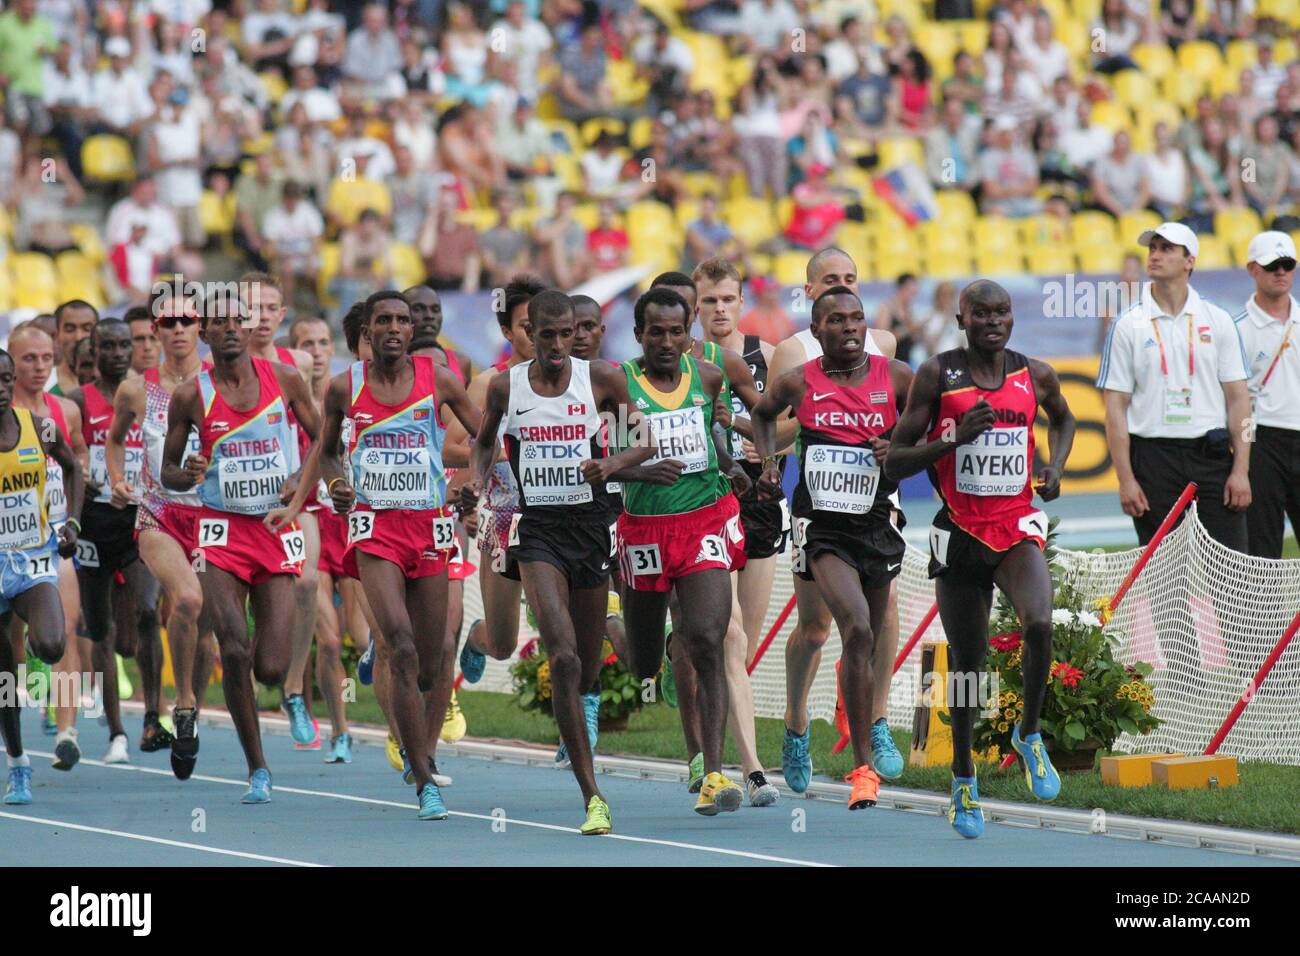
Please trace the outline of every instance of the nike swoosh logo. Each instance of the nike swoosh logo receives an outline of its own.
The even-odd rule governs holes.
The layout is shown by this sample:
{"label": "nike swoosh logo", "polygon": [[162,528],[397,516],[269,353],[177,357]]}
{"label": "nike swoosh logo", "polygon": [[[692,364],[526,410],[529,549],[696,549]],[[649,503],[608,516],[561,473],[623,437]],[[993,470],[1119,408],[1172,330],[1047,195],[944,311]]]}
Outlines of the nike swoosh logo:
{"label": "nike swoosh logo", "polygon": [[832,392],[830,393],[818,394],[814,393],[813,398],[814,401],[820,401],[830,397],[836,393]]}
{"label": "nike swoosh logo", "polygon": [[536,406],[521,410],[516,410],[514,414],[518,416],[522,416],[527,414],[536,408],[534,407]]}
{"label": "nike swoosh logo", "polygon": [[90,419],[91,424],[97,424],[110,418],[112,415],[105,415],[97,417],[92,416]]}
{"label": "nike swoosh logo", "polygon": [[901,562],[889,565],[887,565],[887,571],[893,571],[899,569],[901,566]]}

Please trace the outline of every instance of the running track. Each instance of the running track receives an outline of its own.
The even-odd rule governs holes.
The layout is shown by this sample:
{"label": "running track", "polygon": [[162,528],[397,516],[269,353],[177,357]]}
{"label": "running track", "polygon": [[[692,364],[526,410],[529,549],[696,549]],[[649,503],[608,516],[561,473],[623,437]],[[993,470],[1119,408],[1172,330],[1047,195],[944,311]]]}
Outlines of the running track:
{"label": "running track", "polygon": [[[833,802],[784,797],[774,809],[742,809],[710,819],[692,813],[693,799],[681,784],[602,775],[599,781],[614,813],[614,836],[582,839],[575,829],[582,819],[579,793],[569,772],[462,756],[441,756],[440,769],[455,779],[443,793],[452,817],[442,822],[418,822],[413,792],[388,765],[380,743],[358,741],[351,766],[326,766],[319,752],[294,752],[286,734],[264,724],[264,738],[275,784],[270,805],[240,806],[246,770],[232,729],[203,722],[197,774],[184,784],[171,775],[167,753],[133,754],[129,768],[103,766],[97,759],[106,747],[106,730],[89,720],[82,728],[83,761],[69,774],[50,769],[52,738],[41,735],[37,710],[24,709],[24,741],[34,766],[34,803],[28,807],[0,806],[0,865],[86,866],[399,865],[563,866],[834,865],[1058,865],[1065,859],[1073,866],[1252,866],[1272,862],[1245,855],[994,824],[978,842],[959,839],[942,816],[881,808],[853,813]],[[138,711],[124,715],[133,748],[141,725]],[[805,812],[803,832],[796,832],[794,810]],[[198,817],[206,824],[202,833],[192,828]]]}

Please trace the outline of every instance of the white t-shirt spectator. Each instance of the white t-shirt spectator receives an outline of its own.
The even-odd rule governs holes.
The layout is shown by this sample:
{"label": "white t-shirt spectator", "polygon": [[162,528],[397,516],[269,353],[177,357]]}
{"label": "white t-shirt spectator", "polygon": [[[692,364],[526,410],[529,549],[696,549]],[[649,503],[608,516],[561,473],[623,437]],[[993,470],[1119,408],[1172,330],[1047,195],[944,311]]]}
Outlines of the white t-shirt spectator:
{"label": "white t-shirt spectator", "polygon": [[542,23],[535,19],[525,19],[523,26],[517,29],[507,20],[501,19],[489,31],[489,46],[503,58],[517,64],[516,84],[520,93],[534,100],[540,91],[538,76],[539,65],[542,54],[553,47],[554,42],[550,33]]}
{"label": "white t-shirt spectator", "polygon": [[106,239],[110,246],[128,242],[130,238],[133,224],[143,221],[149,230],[143,245],[157,256],[164,257],[182,242],[176,218],[171,209],[159,202],[155,202],[147,207],[139,205],[130,195],[115,204],[110,210],[106,226]]}
{"label": "white t-shirt spectator", "polygon": [[1077,128],[1061,134],[1060,139],[1060,147],[1074,162],[1077,167],[1088,167],[1113,146],[1114,134],[1106,128],[1094,125],[1084,128]]}
{"label": "white t-shirt spectator", "polygon": [[617,151],[612,152],[606,157],[602,157],[597,150],[590,150],[582,156],[581,165],[585,176],[587,192],[596,195],[608,195],[613,193],[616,189],[625,160]]}
{"label": "white t-shirt spectator", "polygon": [[1068,76],[1070,59],[1068,51],[1062,43],[1053,39],[1044,50],[1037,43],[1033,43],[1023,51],[1023,55],[1027,71],[1037,79],[1042,88],[1044,98],[1048,95],[1056,78],[1060,76]]}
{"label": "white t-shirt spectator", "polygon": [[61,73],[55,66],[52,60],[47,59],[43,65],[43,101],[47,107],[87,108],[95,105],[92,79],[86,72],[75,66],[71,66],[68,74]]}
{"label": "white t-shirt spectator", "polygon": [[315,242],[324,234],[324,221],[319,211],[304,198],[300,198],[291,213],[283,203],[268,211],[263,221],[262,231],[265,238],[275,245],[277,254],[288,257],[294,267],[300,269],[307,265]]}
{"label": "white t-shirt spectator", "polygon": [[181,26],[192,26],[198,23],[212,8],[211,0],[152,0],[150,7],[155,14]]}
{"label": "white t-shirt spectator", "polygon": [[743,34],[751,37],[757,49],[762,50],[789,49],[792,31],[802,25],[794,7],[786,0],[775,0],[769,3],[764,0],[747,0],[741,6],[740,21]]}
{"label": "white t-shirt spectator", "polygon": [[329,123],[341,118],[342,112],[338,99],[332,92],[319,86],[306,91],[291,89],[284,94],[280,104],[281,116],[287,117],[297,102],[302,102],[309,121],[313,123]]}
{"label": "white t-shirt spectator", "polygon": [[367,178],[380,181],[385,181],[396,172],[396,165],[392,152],[386,144],[380,140],[366,137],[346,139],[337,144],[337,157],[340,165],[360,154],[368,154],[370,158],[365,174]]}
{"label": "white t-shirt spectator", "polygon": [[343,71],[348,77],[374,87],[381,87],[392,74],[400,72],[402,62],[399,44],[395,34],[389,29],[374,37],[364,29],[358,28],[348,35]]}
{"label": "white t-shirt spectator", "polygon": [[103,120],[109,125],[121,129],[152,113],[153,109],[144,80],[137,71],[129,67],[119,75],[110,68],[102,69],[95,77],[93,87],[94,104]]}
{"label": "white t-shirt spectator", "polygon": [[257,9],[243,16],[242,27],[242,39],[245,44],[259,44],[265,42],[266,35],[275,29],[286,38],[295,36],[299,29],[296,18],[285,12],[275,12],[267,13]]}
{"label": "white t-shirt spectator", "polygon": [[201,125],[196,111],[188,108],[180,109],[173,107],[163,111],[151,130],[161,162],[185,162],[192,165],[163,169],[157,172],[155,178],[159,201],[177,208],[195,207],[199,204],[202,186],[199,164],[201,152]]}
{"label": "white t-shirt spectator", "polygon": [[1157,153],[1147,154],[1143,158],[1152,199],[1164,205],[1179,206],[1185,201],[1187,195],[1188,171],[1186,161],[1181,151],[1172,147],[1163,158]]}
{"label": "white t-shirt spectator", "polygon": [[639,38],[633,47],[633,57],[636,63],[656,66],[667,65],[674,67],[684,76],[688,76],[694,68],[694,59],[689,47],[677,37],[670,37],[663,51],[655,50],[655,38],[652,34]]}

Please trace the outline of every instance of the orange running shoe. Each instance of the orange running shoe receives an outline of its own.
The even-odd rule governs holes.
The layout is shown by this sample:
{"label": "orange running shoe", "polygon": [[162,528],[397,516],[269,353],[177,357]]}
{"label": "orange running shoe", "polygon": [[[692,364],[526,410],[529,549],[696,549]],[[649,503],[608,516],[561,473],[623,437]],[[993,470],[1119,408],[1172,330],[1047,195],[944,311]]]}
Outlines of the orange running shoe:
{"label": "orange running shoe", "polygon": [[845,780],[852,783],[852,790],[848,804],[850,810],[855,810],[875,806],[878,800],[880,785],[880,779],[876,772],[867,765],[861,765],[846,776]]}
{"label": "orange running shoe", "polygon": [[849,724],[846,711],[844,707],[840,679],[840,664],[838,660],[835,665],[837,684],[837,695],[834,714],[834,725],[841,738],[850,738]]}

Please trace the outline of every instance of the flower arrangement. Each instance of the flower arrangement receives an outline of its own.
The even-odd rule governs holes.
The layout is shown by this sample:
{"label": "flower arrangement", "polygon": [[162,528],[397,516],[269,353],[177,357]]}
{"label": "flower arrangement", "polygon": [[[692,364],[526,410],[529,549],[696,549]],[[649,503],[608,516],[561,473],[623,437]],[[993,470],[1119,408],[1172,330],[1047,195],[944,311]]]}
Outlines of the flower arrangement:
{"label": "flower arrangement", "polygon": [[[1052,662],[1040,721],[1042,732],[1052,751],[1069,751],[1096,745],[1109,749],[1121,733],[1148,734],[1160,724],[1152,712],[1154,692],[1145,679],[1153,669],[1147,662],[1125,665],[1113,657],[1117,639],[1103,630],[1110,616],[1106,597],[1091,602],[1072,584],[1071,575],[1056,561],[1055,538],[1056,519],[1049,526],[1047,555],[1054,585]],[[980,753],[996,746],[1002,753],[1011,753],[1011,733],[1023,714],[1022,633],[1019,619],[1005,596],[1000,591],[991,624],[987,670],[997,672],[998,698],[978,716],[974,730],[974,747]]]}
{"label": "flower arrangement", "polygon": [[[602,649],[603,665],[600,674],[601,702],[599,715],[602,729],[609,729],[625,724],[628,717],[645,705],[642,686],[617,656],[609,640],[605,639]],[[511,665],[510,671],[517,704],[523,709],[534,711],[553,717],[553,691],[546,651],[539,638],[533,638],[524,645],[516,662]]]}

